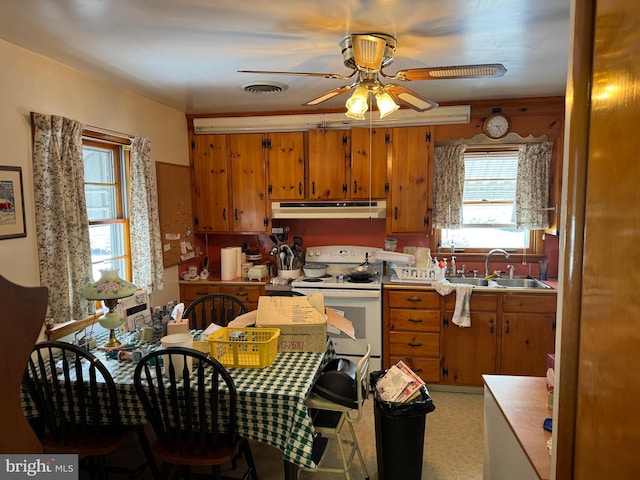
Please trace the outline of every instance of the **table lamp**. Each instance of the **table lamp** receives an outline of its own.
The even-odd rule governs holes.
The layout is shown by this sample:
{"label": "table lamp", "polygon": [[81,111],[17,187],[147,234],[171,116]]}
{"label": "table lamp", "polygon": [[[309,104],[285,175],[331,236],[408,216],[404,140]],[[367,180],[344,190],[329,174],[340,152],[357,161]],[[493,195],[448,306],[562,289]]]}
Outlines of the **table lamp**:
{"label": "table lamp", "polygon": [[119,328],[124,322],[124,316],[115,311],[119,299],[128,297],[132,295],[137,291],[137,287],[133,284],[119,277],[117,268],[100,269],[101,276],[99,280],[88,285],[81,290],[81,294],[88,300],[99,300],[103,301],[108,310],[97,320],[103,328],[111,330],[109,339],[104,346],[108,348],[120,346],[121,342],[115,337],[115,329]]}

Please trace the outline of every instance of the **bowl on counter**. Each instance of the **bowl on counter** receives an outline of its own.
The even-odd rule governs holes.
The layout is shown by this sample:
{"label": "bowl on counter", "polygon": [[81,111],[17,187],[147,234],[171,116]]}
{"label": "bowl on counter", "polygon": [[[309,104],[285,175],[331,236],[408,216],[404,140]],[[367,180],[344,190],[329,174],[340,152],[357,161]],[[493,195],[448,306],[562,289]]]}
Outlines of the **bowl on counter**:
{"label": "bowl on counter", "polygon": [[306,277],[317,278],[325,276],[327,273],[328,265],[319,263],[308,263],[303,266],[303,270]]}
{"label": "bowl on counter", "polygon": [[280,269],[276,272],[278,273],[278,277],[286,279],[296,279],[300,277],[301,275],[301,270],[299,269],[287,270],[280,270]]}

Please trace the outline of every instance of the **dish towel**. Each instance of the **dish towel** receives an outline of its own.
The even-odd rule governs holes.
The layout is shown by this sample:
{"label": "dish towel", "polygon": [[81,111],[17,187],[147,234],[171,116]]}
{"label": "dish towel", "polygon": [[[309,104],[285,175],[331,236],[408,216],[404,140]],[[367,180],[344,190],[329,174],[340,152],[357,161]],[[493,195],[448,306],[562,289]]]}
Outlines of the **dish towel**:
{"label": "dish towel", "polygon": [[456,300],[452,322],[461,327],[470,327],[471,325],[470,312],[469,303],[473,285],[458,284],[454,285],[447,281],[441,281],[433,284],[434,289],[441,295],[444,296],[448,295],[454,291],[456,292]]}

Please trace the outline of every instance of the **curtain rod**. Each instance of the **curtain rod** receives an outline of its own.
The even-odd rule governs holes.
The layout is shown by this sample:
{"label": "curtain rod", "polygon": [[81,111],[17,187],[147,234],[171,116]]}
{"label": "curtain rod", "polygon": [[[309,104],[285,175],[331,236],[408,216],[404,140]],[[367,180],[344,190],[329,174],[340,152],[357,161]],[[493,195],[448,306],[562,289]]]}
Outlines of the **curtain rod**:
{"label": "curtain rod", "polygon": [[542,143],[548,141],[547,135],[543,135],[539,137],[534,137],[530,135],[526,137],[522,137],[516,133],[513,132],[499,140],[495,140],[489,139],[485,134],[478,134],[469,139],[460,138],[456,140],[450,138],[449,140],[436,142],[436,146],[465,144],[470,148],[491,146],[501,148],[519,147],[521,144],[536,143]]}

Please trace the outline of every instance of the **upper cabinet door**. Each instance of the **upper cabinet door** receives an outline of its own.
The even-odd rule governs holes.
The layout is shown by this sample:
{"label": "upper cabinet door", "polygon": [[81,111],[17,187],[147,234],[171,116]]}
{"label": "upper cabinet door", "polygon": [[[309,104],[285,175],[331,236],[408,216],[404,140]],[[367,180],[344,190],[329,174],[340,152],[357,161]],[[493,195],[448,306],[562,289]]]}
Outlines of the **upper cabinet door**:
{"label": "upper cabinet door", "polygon": [[387,128],[352,128],[351,133],[351,161],[349,195],[351,199],[385,199],[389,188],[387,177],[388,165],[390,165],[391,129]]}
{"label": "upper cabinet door", "polygon": [[304,177],[305,171],[304,132],[291,132],[289,133],[272,133],[267,135],[265,139],[266,143],[268,182],[268,189],[271,200],[299,200],[305,198]]}
{"label": "upper cabinet door", "polygon": [[232,232],[265,232],[267,227],[266,186],[266,180],[263,142],[264,134],[233,134],[227,136],[228,142],[229,159],[231,167],[231,216]]}
{"label": "upper cabinet door", "polygon": [[392,129],[392,152],[393,159],[391,187],[391,201],[388,206],[387,219],[387,232],[392,233],[424,233],[430,229],[430,217],[432,198],[432,169],[433,147],[430,127],[424,126],[416,127],[400,127]]}
{"label": "upper cabinet door", "polygon": [[346,130],[309,130],[309,169],[308,198],[314,200],[338,200],[348,198],[348,170],[350,155],[350,132]]}
{"label": "upper cabinet door", "polygon": [[195,231],[200,233],[221,232],[226,232],[230,231],[228,192],[228,184],[229,168],[226,143],[226,135],[194,135],[192,141],[193,187]]}

